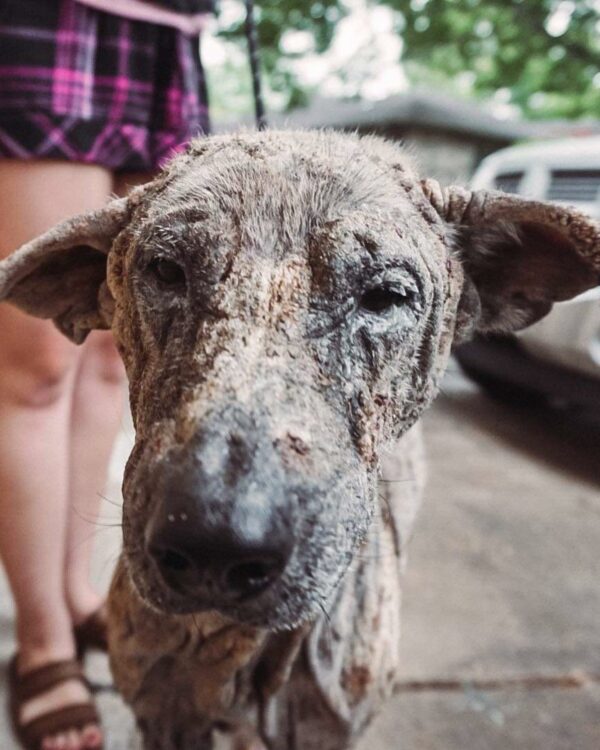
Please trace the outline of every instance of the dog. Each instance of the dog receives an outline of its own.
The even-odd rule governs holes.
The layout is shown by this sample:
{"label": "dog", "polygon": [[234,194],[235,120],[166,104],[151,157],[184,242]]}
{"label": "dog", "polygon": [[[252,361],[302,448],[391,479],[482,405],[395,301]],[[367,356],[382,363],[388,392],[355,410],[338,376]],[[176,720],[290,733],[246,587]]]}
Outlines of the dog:
{"label": "dog", "polygon": [[[436,394],[453,345],[477,333],[514,331],[542,318],[556,301],[568,299],[600,283],[600,226],[576,210],[494,192],[474,192],[421,179],[401,147],[376,138],[322,131],[268,131],[197,139],[152,181],[98,211],[71,219],[20,249],[0,265],[0,297],[39,317],[51,318],[64,334],[79,344],[93,328],[111,328],[127,369],[136,439],[123,479],[123,549],[109,597],[111,666],[117,686],[134,711],[147,750],[210,750],[219,736],[240,750],[349,750],[398,683],[401,580],[406,548],[423,489],[423,460],[418,420]],[[379,484],[383,461],[389,474],[406,482]]]}

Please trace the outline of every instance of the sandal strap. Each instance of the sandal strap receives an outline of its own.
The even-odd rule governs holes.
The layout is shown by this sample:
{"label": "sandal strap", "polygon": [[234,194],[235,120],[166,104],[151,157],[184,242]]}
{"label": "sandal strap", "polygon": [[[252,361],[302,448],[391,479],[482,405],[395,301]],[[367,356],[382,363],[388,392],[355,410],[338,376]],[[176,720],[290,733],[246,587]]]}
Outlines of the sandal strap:
{"label": "sandal strap", "polygon": [[27,747],[39,747],[44,738],[73,730],[79,730],[88,725],[99,725],[100,723],[97,711],[90,702],[67,706],[42,715],[21,726],[19,734]]}
{"label": "sandal strap", "polygon": [[16,674],[14,688],[16,698],[22,703],[41,694],[58,685],[69,680],[76,679],[87,684],[78,661],[71,659],[50,663],[22,674]]}

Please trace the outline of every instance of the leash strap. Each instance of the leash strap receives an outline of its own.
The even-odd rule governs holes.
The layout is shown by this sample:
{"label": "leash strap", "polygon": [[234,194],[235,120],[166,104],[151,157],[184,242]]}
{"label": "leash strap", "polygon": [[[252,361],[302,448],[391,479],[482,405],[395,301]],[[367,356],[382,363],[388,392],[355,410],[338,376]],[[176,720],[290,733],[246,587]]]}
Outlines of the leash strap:
{"label": "leash strap", "polygon": [[258,130],[264,130],[268,126],[262,92],[262,85],[260,69],[260,58],[257,28],[255,18],[254,0],[245,0],[246,9],[245,30],[248,47],[250,69],[252,81],[255,115],[255,122]]}

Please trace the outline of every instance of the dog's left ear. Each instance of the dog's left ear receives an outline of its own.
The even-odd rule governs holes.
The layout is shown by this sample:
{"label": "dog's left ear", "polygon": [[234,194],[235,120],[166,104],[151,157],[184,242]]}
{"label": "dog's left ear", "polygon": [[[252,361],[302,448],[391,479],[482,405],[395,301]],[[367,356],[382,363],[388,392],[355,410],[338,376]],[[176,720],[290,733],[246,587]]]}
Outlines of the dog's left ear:
{"label": "dog's left ear", "polygon": [[7,301],[37,317],[53,319],[59,330],[76,343],[82,343],[92,329],[110,328],[112,313],[112,300],[105,284],[107,257],[115,237],[128,222],[130,212],[128,198],[113,200],[100,210],[80,215],[61,223],[43,235],[24,245],[0,264],[0,301]]}
{"label": "dog's left ear", "polygon": [[455,247],[464,270],[465,278],[457,319],[456,339],[463,340],[474,332],[506,332],[521,329],[540,319],[549,312],[554,302],[566,300],[600,284],[600,223],[572,208],[530,200],[494,191],[471,191],[458,187],[442,188],[433,180],[422,182],[423,191],[441,217],[455,228]]}

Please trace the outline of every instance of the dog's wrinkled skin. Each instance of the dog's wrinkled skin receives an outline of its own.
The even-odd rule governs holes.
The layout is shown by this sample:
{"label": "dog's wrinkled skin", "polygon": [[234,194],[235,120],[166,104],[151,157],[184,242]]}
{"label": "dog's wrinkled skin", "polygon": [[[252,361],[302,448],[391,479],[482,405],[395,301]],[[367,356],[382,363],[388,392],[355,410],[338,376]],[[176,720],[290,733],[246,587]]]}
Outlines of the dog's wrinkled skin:
{"label": "dog's wrinkled skin", "polygon": [[[377,139],[321,132],[269,132],[198,140],[153,182],[96,213],[66,222],[0,264],[0,296],[38,316],[52,318],[71,339],[81,342],[92,328],[112,327],[128,371],[137,439],[124,478],[124,548],[110,595],[112,665],[117,685],[135,712],[147,746],[159,750],[221,747],[225,737],[233,749],[340,750],[350,748],[397,680],[400,586],[405,546],[420,499],[423,471],[418,427],[412,427],[434,397],[453,342],[475,332],[519,329],[545,315],[554,301],[571,297],[599,283],[600,231],[597,224],[577,212],[496,193],[477,194],[420,181],[400,149]],[[291,540],[289,558],[276,582],[254,598],[229,598],[215,588],[183,593],[167,585],[148,552],[147,537],[166,507],[173,522],[186,523],[176,499],[201,485],[201,511],[211,522],[241,527],[264,522],[266,505],[274,534]],[[165,281],[156,271],[159,259],[175,261],[182,273]],[[377,485],[383,462],[388,482]]]}

